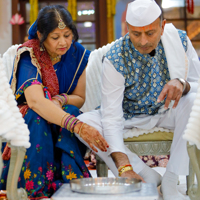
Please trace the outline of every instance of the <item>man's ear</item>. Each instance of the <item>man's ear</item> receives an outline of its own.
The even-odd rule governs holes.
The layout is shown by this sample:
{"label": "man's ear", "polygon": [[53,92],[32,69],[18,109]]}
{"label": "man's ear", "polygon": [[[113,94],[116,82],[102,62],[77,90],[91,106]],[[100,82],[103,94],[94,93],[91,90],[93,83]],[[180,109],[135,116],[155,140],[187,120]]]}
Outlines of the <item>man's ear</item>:
{"label": "man's ear", "polygon": [[166,19],[165,18],[162,22],[161,26],[163,27],[161,27],[162,29],[161,35],[163,35],[164,29],[166,23]]}
{"label": "man's ear", "polygon": [[129,32],[129,24],[130,23],[126,22],[127,29]]}

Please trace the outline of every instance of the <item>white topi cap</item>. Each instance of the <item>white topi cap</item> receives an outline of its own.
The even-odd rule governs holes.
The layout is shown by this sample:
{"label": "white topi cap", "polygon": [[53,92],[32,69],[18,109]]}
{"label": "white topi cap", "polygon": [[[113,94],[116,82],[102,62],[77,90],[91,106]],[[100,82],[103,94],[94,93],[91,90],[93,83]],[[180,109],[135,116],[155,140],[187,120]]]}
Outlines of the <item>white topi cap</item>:
{"label": "white topi cap", "polygon": [[161,10],[157,3],[153,0],[136,0],[128,4],[126,16],[126,20],[130,25],[138,27],[142,27],[150,24],[154,22],[161,14]]}

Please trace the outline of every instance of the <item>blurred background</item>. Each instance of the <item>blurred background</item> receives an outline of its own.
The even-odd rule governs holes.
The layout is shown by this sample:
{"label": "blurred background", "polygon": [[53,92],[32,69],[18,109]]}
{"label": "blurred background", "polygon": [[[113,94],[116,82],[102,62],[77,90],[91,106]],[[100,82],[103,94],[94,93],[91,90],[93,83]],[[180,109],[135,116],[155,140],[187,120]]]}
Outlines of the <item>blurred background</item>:
{"label": "blurred background", "polygon": [[[38,10],[47,5],[58,4],[65,6],[70,11],[78,29],[79,37],[79,42],[89,50],[93,50],[113,41],[118,38],[126,34],[127,30],[125,22],[126,10],[127,4],[133,0],[0,0],[0,54],[2,54],[13,44],[22,44],[26,38],[28,29],[35,20],[37,16]],[[175,27],[186,31],[200,58],[200,0],[156,0],[163,10],[163,16],[167,21],[167,23],[173,23]]]}

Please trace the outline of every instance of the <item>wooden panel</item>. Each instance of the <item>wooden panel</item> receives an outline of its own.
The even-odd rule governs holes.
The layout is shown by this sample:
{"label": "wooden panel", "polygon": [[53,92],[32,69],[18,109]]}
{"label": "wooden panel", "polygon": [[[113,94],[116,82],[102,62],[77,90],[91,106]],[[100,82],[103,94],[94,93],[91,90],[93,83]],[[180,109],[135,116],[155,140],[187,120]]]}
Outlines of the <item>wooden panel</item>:
{"label": "wooden panel", "polygon": [[[19,44],[19,37],[20,39],[19,35],[20,35],[19,29],[19,25],[12,25],[12,44]],[[17,13],[18,13],[18,8],[19,0],[12,0],[12,16]]]}
{"label": "wooden panel", "polygon": [[96,31],[97,41],[96,48],[102,47],[102,46],[107,44],[108,42],[107,24],[107,7],[106,0],[99,0],[95,3],[97,3],[96,10],[96,17],[97,21],[96,26]]}
{"label": "wooden panel", "polygon": [[[26,30],[26,23],[25,23],[21,25],[20,26],[20,43],[23,43],[24,41],[25,36],[27,35]],[[25,1],[21,1],[20,4],[20,13],[26,22],[26,2]]]}

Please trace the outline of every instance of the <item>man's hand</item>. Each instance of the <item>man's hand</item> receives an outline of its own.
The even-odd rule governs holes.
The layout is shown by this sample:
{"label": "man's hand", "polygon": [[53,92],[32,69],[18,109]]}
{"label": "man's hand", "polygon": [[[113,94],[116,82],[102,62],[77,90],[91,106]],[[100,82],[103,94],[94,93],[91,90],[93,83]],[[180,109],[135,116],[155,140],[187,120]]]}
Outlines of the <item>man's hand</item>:
{"label": "man's hand", "polygon": [[171,80],[164,86],[164,87],[159,96],[157,100],[157,102],[161,102],[162,101],[167,97],[165,103],[165,109],[167,109],[171,101],[171,100],[175,100],[173,107],[174,108],[176,108],[181,97],[183,92],[183,86],[179,80],[175,79]]}
{"label": "man's hand", "polygon": [[[113,160],[114,161],[117,168],[120,168],[118,167],[123,166],[127,164],[130,164],[130,162],[127,155],[121,152],[115,152],[111,154],[111,156]],[[132,170],[128,170],[130,171],[127,171],[121,174],[121,177],[134,178],[141,180],[144,182],[143,178]]]}
{"label": "man's hand", "polygon": [[135,178],[140,180],[145,183],[144,179],[139,175],[138,174],[131,170],[129,171],[127,171],[121,174],[121,177],[131,178]]}

